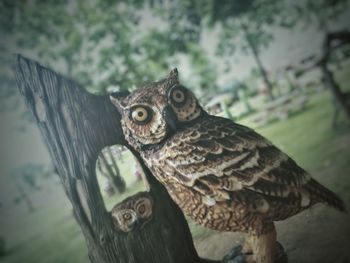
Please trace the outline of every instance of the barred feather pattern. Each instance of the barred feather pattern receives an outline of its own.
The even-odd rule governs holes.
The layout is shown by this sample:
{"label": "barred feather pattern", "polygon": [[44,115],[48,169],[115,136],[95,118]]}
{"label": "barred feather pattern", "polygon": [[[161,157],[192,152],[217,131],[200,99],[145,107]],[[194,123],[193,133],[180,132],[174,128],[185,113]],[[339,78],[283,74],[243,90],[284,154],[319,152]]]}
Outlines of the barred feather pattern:
{"label": "barred feather pattern", "polygon": [[187,215],[200,224],[213,229],[224,231],[240,231],[261,234],[267,231],[266,227],[271,221],[282,220],[302,211],[319,202],[323,202],[343,211],[344,206],[340,198],[310,177],[308,173],[297,165],[298,164],[263,137],[251,129],[220,117],[206,115],[177,133],[166,141],[161,147],[151,148],[141,153],[143,158],[158,180],[164,184],[173,200],[178,204]]}

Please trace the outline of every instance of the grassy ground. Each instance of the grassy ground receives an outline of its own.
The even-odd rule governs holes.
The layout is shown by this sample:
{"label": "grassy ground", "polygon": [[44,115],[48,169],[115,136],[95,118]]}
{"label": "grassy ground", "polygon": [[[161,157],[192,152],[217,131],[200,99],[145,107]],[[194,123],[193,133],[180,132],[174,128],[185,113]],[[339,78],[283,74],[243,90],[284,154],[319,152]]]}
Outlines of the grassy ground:
{"label": "grassy ground", "polygon": [[[59,184],[50,182],[46,185],[44,190],[36,194],[32,198],[38,205],[38,209],[33,213],[28,213],[24,207],[14,206],[2,209],[0,219],[1,230],[0,234],[6,237],[9,251],[0,261],[6,263],[31,262],[39,263],[86,262],[86,249],[82,235],[72,216],[70,208]],[[321,91],[311,96],[307,108],[301,113],[292,117],[286,121],[274,123],[256,130],[265,136],[295,159],[299,164],[315,175],[318,179],[343,197],[346,201],[350,202],[349,182],[350,160],[350,142],[349,129],[345,127],[339,130],[332,130],[331,125],[331,117],[333,113],[333,108],[330,102],[330,94],[326,91]],[[206,249],[204,242],[212,242],[208,238],[218,234],[197,226],[190,222],[192,232],[201,253]],[[109,209],[118,201],[135,192],[144,188],[142,183],[133,184],[134,179],[131,175],[127,180],[128,185],[132,185],[124,195],[106,199],[106,205]],[[125,160],[121,167],[122,174],[131,174],[130,162],[133,158],[129,155],[125,155]],[[252,117],[247,117],[240,122],[254,127],[251,121]],[[339,75],[340,80],[346,79],[347,74]]]}

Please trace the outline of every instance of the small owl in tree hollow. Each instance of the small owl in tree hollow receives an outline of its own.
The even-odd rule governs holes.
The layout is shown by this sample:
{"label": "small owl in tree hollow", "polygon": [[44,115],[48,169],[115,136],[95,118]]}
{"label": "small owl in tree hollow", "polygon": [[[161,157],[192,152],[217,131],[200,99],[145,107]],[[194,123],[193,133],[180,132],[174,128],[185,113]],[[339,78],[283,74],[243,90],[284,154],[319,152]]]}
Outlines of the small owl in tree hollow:
{"label": "small owl in tree hollow", "polygon": [[242,251],[246,254],[246,262],[272,263],[276,254],[276,233],[273,221],[285,219],[306,209],[319,202],[325,203],[340,210],[344,210],[344,204],[340,198],[315,180],[293,160],[266,139],[249,128],[224,118],[210,115],[202,108],[193,93],[180,84],[177,70],[173,69],[165,79],[141,87],[128,95],[122,96],[111,95],[111,99],[121,115],[121,123],[126,140],[138,152],[154,175],[166,188],[173,200],[177,203],[184,213],[203,226],[220,231],[239,231],[247,233]]}
{"label": "small owl in tree hollow", "polygon": [[111,214],[115,228],[119,231],[127,233],[137,228],[137,227],[141,228],[148,222],[152,219],[153,213],[153,202],[151,196],[146,192],[140,192],[135,195],[127,198],[120,203],[114,206],[111,211]]}

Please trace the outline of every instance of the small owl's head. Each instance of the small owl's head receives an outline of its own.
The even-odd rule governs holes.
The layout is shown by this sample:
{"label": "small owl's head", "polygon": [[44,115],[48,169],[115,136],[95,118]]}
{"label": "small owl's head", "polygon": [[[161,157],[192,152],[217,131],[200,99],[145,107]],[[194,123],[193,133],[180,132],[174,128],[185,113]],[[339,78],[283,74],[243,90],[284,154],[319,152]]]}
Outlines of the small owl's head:
{"label": "small owl's head", "polygon": [[134,229],[138,223],[138,220],[136,212],[132,209],[123,209],[119,210],[116,210],[112,212],[112,216],[114,224],[117,230],[123,231],[124,232],[128,232]]}
{"label": "small owl's head", "polygon": [[113,207],[111,211],[111,214],[115,228],[120,231],[125,232],[129,232],[133,230],[138,227],[141,228],[149,221],[152,219],[153,211],[153,204],[152,197],[146,192],[140,192],[135,195],[130,197],[129,197]]}
{"label": "small owl's head", "polygon": [[198,101],[192,92],[179,83],[178,74],[177,69],[173,69],[166,78],[159,81],[148,84],[139,88],[128,95],[122,96],[115,94],[111,94],[111,100],[121,114],[122,127],[126,138],[131,145],[137,149],[144,145],[154,145],[159,143],[173,134],[178,130],[182,128],[205,113],[199,104]]}

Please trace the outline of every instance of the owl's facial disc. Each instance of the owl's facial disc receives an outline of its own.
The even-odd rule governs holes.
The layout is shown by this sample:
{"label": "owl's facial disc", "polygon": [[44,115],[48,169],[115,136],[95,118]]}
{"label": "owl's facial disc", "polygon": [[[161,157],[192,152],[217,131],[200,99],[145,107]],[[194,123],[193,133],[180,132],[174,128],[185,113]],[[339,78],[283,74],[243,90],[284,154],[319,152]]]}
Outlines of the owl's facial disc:
{"label": "owl's facial disc", "polygon": [[165,137],[167,133],[167,125],[165,120],[162,114],[162,108],[151,100],[152,97],[143,96],[128,107],[123,108],[121,112],[122,118],[122,126],[125,137],[131,146],[138,148],[147,145],[151,145],[156,144],[162,141]]}
{"label": "owl's facial disc", "polygon": [[124,232],[128,232],[132,230],[139,224],[139,220],[137,215],[135,211],[132,209],[119,209],[121,210],[112,211],[112,216],[115,227],[119,230],[120,230]]}
{"label": "owl's facial disc", "polygon": [[170,104],[176,116],[178,123],[183,124],[187,123],[195,119],[201,115],[202,109],[199,104],[193,93],[180,84],[176,84],[170,88],[168,92],[168,104]]}
{"label": "owl's facial disc", "polygon": [[188,95],[186,90],[181,86],[180,85],[176,85],[175,87],[170,90],[169,95],[169,99],[174,106],[178,108],[182,107],[185,105],[187,98]]}

